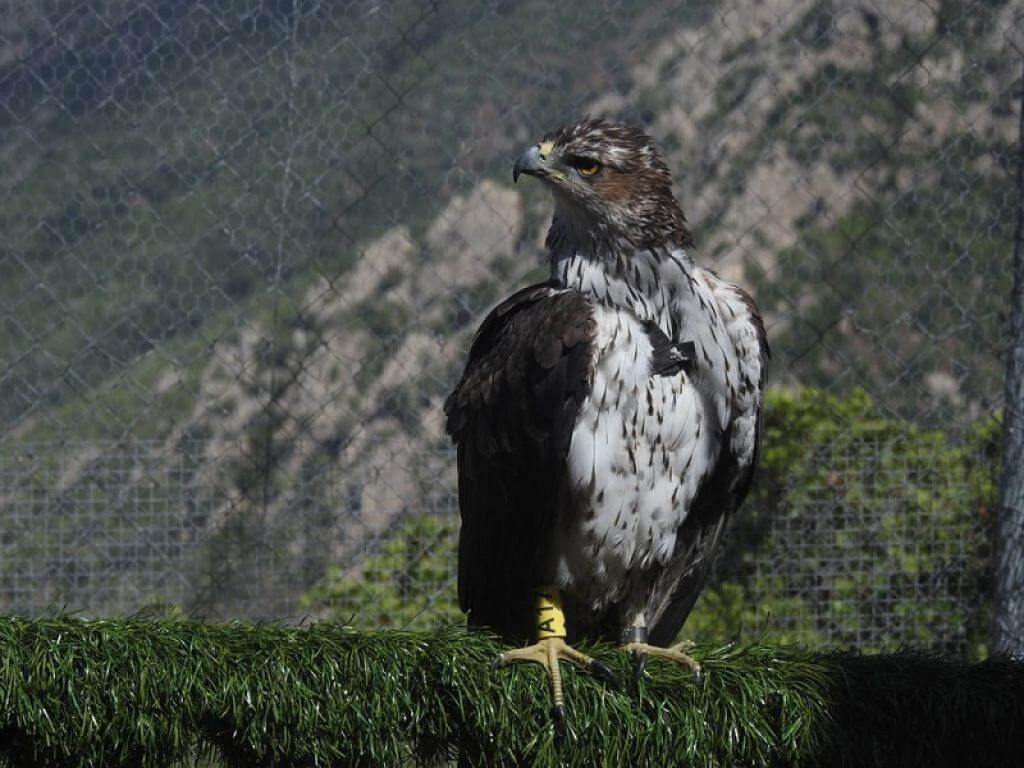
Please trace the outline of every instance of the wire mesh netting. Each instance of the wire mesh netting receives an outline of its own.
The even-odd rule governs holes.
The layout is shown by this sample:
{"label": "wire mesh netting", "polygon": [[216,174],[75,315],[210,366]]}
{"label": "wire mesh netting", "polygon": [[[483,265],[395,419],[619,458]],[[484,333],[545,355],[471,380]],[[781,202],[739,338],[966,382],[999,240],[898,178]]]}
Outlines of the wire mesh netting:
{"label": "wire mesh netting", "polygon": [[750,287],[764,311],[774,354],[761,481],[735,527],[691,629],[722,636],[741,626],[773,636],[883,647],[912,642],[972,653],[983,643],[988,602],[990,518],[997,488],[997,441],[1015,190],[1011,179],[1024,8],[1020,2],[604,2],[142,2],[13,3],[0,20],[0,610],[32,615],[64,609],[105,616],[159,606],[205,617],[330,618],[371,626],[420,626],[457,621],[454,544],[458,523],[453,456],[439,409],[460,371],[473,329],[496,300],[541,274],[542,240],[552,205],[536,185],[511,186],[511,159],[549,128],[591,113],[639,123],[661,143],[698,243],[695,258]]}

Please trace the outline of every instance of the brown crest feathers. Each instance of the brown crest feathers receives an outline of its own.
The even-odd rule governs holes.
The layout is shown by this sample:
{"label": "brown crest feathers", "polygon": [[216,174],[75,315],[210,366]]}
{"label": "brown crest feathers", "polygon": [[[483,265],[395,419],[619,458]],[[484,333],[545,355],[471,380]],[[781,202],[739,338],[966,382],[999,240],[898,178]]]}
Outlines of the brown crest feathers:
{"label": "brown crest feathers", "polygon": [[671,173],[652,138],[637,127],[587,117],[579,123],[554,129],[544,135],[541,142],[552,142],[555,152],[566,158],[581,157],[593,159],[601,165],[601,172],[592,179],[589,188],[592,195],[579,197],[579,204],[593,215],[599,225],[623,235],[637,247],[671,246],[688,248],[694,245],[683,211],[673,193]]}

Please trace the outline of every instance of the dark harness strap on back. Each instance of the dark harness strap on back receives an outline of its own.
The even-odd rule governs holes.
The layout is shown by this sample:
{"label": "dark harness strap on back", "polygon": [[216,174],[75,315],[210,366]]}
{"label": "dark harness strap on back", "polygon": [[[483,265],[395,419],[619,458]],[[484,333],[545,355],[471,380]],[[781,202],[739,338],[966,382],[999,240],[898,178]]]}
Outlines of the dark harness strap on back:
{"label": "dark harness strap on back", "polygon": [[696,355],[694,341],[675,343],[665,334],[657,324],[649,320],[643,325],[652,345],[652,374],[662,376],[672,376],[684,371],[691,374]]}

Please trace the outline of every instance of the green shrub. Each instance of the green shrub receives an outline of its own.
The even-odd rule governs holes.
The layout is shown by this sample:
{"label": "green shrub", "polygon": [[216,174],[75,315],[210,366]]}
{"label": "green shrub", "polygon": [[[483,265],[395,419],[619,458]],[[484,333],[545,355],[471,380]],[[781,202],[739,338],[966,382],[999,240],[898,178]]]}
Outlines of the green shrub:
{"label": "green shrub", "polygon": [[[947,434],[883,416],[869,396],[860,390],[843,397],[809,388],[798,391],[773,390],[768,393],[763,451],[755,487],[731,528],[714,576],[688,621],[683,634],[703,640],[763,636],[779,642],[831,643],[867,650],[891,650],[908,643],[959,654],[983,655],[988,623],[989,540],[988,521],[997,491],[999,421],[993,418],[978,423],[961,444],[952,444]],[[395,627],[426,629],[462,622],[455,595],[457,520],[448,516],[424,515],[405,519],[373,555],[354,568],[332,567],[322,583],[304,596],[303,606],[323,616],[362,628]]]}

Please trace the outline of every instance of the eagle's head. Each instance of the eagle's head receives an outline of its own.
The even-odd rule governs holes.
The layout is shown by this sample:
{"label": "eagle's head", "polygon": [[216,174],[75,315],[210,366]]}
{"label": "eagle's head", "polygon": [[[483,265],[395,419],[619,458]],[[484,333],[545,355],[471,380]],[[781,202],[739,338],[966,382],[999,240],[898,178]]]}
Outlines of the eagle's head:
{"label": "eagle's head", "polygon": [[514,181],[522,174],[536,176],[547,184],[556,198],[556,210],[551,233],[555,240],[565,236],[575,240],[581,236],[623,238],[637,247],[689,247],[692,243],[683,212],[673,195],[671,175],[652,139],[636,127],[587,118],[580,123],[550,131],[537,144],[526,149],[514,164]]}

